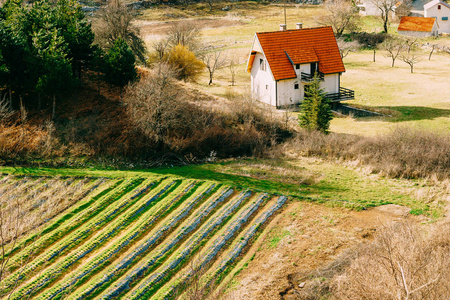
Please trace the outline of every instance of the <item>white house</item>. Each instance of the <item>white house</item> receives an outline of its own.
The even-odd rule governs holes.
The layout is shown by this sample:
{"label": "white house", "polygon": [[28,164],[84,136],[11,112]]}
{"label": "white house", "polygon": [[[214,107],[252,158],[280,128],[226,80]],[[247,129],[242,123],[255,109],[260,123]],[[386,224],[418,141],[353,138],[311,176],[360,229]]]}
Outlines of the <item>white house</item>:
{"label": "white house", "polygon": [[449,22],[450,14],[450,5],[440,0],[434,0],[424,5],[424,17],[428,17],[436,19],[439,25],[439,33],[445,33],[450,34],[450,20]]}
{"label": "white house", "polygon": [[[380,16],[382,15],[382,11],[380,10],[376,4],[378,2],[375,0],[357,0],[356,2],[356,6],[357,6],[359,10],[359,14],[363,16]],[[395,12],[396,8],[400,6],[402,4],[402,0],[399,0],[394,6],[390,12],[390,18],[391,18],[395,17]]]}
{"label": "white house", "polygon": [[405,16],[401,18],[398,28],[398,33],[402,35],[421,37],[437,36],[439,27],[437,22],[435,18],[417,17],[407,17]]}
{"label": "white house", "polygon": [[281,31],[256,33],[254,39],[246,70],[251,74],[251,87],[253,97],[263,102],[278,107],[284,107],[301,102],[304,96],[304,90],[316,73],[321,79],[321,86],[333,102],[354,99],[354,92],[340,87],[340,76],[345,70],[334,34],[331,27],[308,28],[302,29],[300,22],[295,30],[286,30],[286,25],[280,25]]}

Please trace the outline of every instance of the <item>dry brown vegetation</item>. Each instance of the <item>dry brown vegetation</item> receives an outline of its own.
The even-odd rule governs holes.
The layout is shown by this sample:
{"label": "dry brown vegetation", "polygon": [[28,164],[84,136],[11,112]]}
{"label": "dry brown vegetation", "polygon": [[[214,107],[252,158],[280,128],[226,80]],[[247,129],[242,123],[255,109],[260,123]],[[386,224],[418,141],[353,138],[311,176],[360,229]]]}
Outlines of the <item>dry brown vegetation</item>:
{"label": "dry brown vegetation", "polygon": [[450,179],[450,137],[446,135],[440,135],[434,132],[406,127],[398,127],[387,134],[374,137],[364,137],[352,135],[334,134],[325,135],[318,132],[301,131],[287,145],[283,145],[285,153],[290,156],[302,155],[323,157],[329,159],[339,159],[351,161],[355,161],[360,165],[370,166],[373,172],[395,177],[404,178],[434,177],[441,180]]}
{"label": "dry brown vegetation", "polygon": [[153,72],[128,88],[128,94],[124,97],[124,102],[131,121],[139,132],[143,133],[152,149],[166,153],[171,152],[184,156],[195,158],[207,157],[212,153],[218,157],[253,155],[260,153],[268,146],[289,136],[289,132],[279,120],[273,117],[257,103],[236,99],[228,108],[226,104],[220,111],[202,105],[202,101],[198,101],[186,92],[185,88],[177,83],[171,76],[170,68],[163,64],[156,67]]}
{"label": "dry brown vegetation", "polygon": [[[450,254],[450,223],[444,223],[425,229],[409,222],[403,221],[380,227],[374,241],[359,245],[343,252],[333,261],[325,267],[312,272],[300,274],[292,274],[289,280],[292,284],[289,299],[300,299],[304,300],[323,299],[381,299],[385,300],[404,299],[448,299],[450,295],[450,262],[448,258]],[[287,290],[280,294],[286,299]]]}
{"label": "dry brown vegetation", "polygon": [[450,223],[437,226],[427,235],[423,229],[408,223],[398,223],[383,228],[373,243],[358,248],[355,259],[343,274],[334,278],[331,284],[331,291],[334,299],[382,299],[386,300],[395,299],[448,299],[450,295],[450,240]]}

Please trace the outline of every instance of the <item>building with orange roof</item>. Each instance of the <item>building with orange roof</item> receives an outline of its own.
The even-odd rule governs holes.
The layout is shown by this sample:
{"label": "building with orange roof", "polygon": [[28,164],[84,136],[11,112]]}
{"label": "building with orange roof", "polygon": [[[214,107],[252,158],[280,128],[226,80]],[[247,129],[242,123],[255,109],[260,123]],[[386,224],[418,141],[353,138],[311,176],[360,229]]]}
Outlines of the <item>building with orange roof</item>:
{"label": "building with orange roof", "polygon": [[246,70],[251,74],[251,87],[253,97],[263,102],[274,106],[278,108],[298,104],[303,100],[305,87],[311,82],[315,74],[321,79],[321,86],[333,102],[354,99],[354,91],[340,87],[340,76],[345,70],[334,34],[331,27],[303,28],[299,22],[296,30],[286,30],[286,25],[280,25],[280,31],[256,33],[254,39]]}
{"label": "building with orange roof", "polygon": [[406,35],[410,36],[421,37],[438,36],[438,26],[437,22],[435,18],[421,17],[413,17],[405,16],[401,18],[398,28],[398,33],[402,35]]}
{"label": "building with orange roof", "polygon": [[450,34],[450,4],[440,0],[434,0],[429,2],[424,5],[424,17],[436,18],[439,26],[438,31],[439,34],[443,33]]}

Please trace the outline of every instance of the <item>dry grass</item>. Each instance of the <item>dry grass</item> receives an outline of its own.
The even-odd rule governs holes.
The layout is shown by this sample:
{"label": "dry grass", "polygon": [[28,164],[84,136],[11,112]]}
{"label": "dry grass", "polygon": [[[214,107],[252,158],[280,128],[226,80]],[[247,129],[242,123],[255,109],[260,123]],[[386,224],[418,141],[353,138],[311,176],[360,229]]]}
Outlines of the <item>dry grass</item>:
{"label": "dry grass", "polygon": [[426,234],[423,229],[408,223],[398,223],[382,228],[374,242],[358,248],[356,252],[356,258],[342,275],[333,278],[331,285],[332,299],[381,299],[385,300],[404,299],[450,299],[450,237],[450,224],[436,225],[431,232]]}
{"label": "dry grass", "polygon": [[283,298],[289,292],[292,296],[288,299],[316,300],[325,299],[377,299],[381,300],[414,299],[448,299],[450,295],[450,262],[448,258],[450,254],[450,223],[442,223],[426,229],[405,221],[380,227],[374,241],[358,245],[343,252],[329,264],[325,267],[314,271],[295,274],[288,276],[290,287],[280,294]]}
{"label": "dry grass", "polygon": [[317,156],[329,159],[340,159],[350,161],[355,161],[360,165],[370,166],[373,173],[379,173],[393,177],[404,178],[435,178],[439,180],[445,180],[450,178],[450,137],[446,135],[440,135],[434,132],[403,127],[399,127],[387,134],[371,137],[364,137],[349,135],[336,134],[324,135],[317,132],[301,131],[291,142],[284,146],[284,153],[290,156],[295,155]]}

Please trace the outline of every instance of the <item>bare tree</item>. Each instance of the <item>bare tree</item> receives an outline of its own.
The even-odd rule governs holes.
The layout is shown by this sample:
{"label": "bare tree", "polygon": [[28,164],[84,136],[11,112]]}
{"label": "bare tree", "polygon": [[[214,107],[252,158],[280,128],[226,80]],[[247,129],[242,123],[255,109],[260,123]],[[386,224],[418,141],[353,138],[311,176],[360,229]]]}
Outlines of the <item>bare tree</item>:
{"label": "bare tree", "polygon": [[217,50],[210,51],[202,55],[202,60],[205,65],[205,66],[209,73],[209,83],[207,84],[211,85],[213,81],[213,76],[216,70],[224,66],[226,62],[225,58],[222,54],[223,52],[224,51],[220,50],[215,49]]}
{"label": "bare tree", "polygon": [[145,63],[146,46],[140,36],[139,28],[133,24],[133,22],[137,16],[133,10],[121,4],[120,0],[115,0],[99,13],[99,21],[94,24],[93,28],[96,34],[96,41],[102,48],[107,49],[111,48],[114,44],[116,40],[120,38],[126,41],[128,45],[132,50],[135,56],[140,62]]}
{"label": "bare tree", "polygon": [[429,60],[431,60],[431,57],[434,51],[438,46],[437,44],[432,44],[431,46],[431,50],[429,54]]}
{"label": "bare tree", "polygon": [[406,41],[406,45],[407,53],[410,53],[411,50],[415,50],[415,49],[417,46],[417,38],[413,39],[407,39]]}
{"label": "bare tree", "polygon": [[413,51],[403,55],[402,56],[402,60],[410,66],[411,73],[413,73],[413,71],[414,65],[420,61],[419,56]]}
{"label": "bare tree", "polygon": [[396,222],[392,225],[381,228],[374,242],[364,245],[360,245],[356,251],[356,257],[346,269],[343,274],[334,278],[330,288],[331,293],[335,299],[385,299],[389,300],[400,299],[406,300],[419,299],[449,299],[450,295],[449,283],[450,275],[450,261],[448,257],[450,249],[450,224],[446,223],[436,227],[428,236],[424,232],[424,228],[407,223]]}
{"label": "bare tree", "polygon": [[339,49],[340,54],[342,59],[346,57],[350,52],[353,52],[360,48],[358,41],[356,41],[346,42],[343,38],[339,38],[338,37],[337,42]]}
{"label": "bare tree", "polygon": [[213,8],[213,4],[219,1],[215,0],[206,0],[207,4],[208,2],[209,7],[209,11],[212,12]]}
{"label": "bare tree", "polygon": [[342,0],[330,0],[325,3],[327,14],[320,19],[319,23],[332,26],[334,32],[337,38],[343,34],[344,30],[356,31],[358,27],[357,21],[359,20],[359,17],[357,9],[350,1]]}
{"label": "bare tree", "polygon": [[183,122],[182,118],[178,118],[181,111],[183,103],[179,90],[175,84],[176,70],[166,63],[161,63],[154,68],[152,74],[144,77],[139,81],[129,86],[126,94],[123,100],[131,119],[138,128],[147,136],[158,142],[162,142],[165,138],[170,130],[179,122]]}
{"label": "bare tree", "polygon": [[392,60],[392,65],[390,66],[394,67],[395,61],[397,58],[405,48],[405,44],[403,40],[398,39],[394,38],[387,38],[383,44],[383,48],[387,51],[386,57],[390,57]]}
{"label": "bare tree", "polygon": [[155,50],[156,54],[156,59],[157,61],[161,61],[165,58],[167,53],[169,49],[169,45],[170,41],[168,38],[162,38],[152,43],[153,49]]}
{"label": "bare tree", "polygon": [[198,26],[194,22],[188,21],[180,21],[178,22],[173,22],[170,27],[168,31],[168,36],[169,42],[171,47],[175,47],[179,44],[188,48],[192,51],[196,51],[198,47],[198,41],[200,34],[200,30]]}
{"label": "bare tree", "polygon": [[360,44],[361,45],[366,48],[374,50],[373,51],[373,60],[375,63],[376,57],[376,51],[378,48],[379,44],[381,44],[386,39],[387,35],[383,33],[371,33],[364,32],[360,33],[354,34],[354,38],[356,38]]}
{"label": "bare tree", "polygon": [[378,8],[381,13],[381,17],[383,21],[383,26],[385,34],[386,33],[388,33],[388,29],[390,17],[390,14],[394,13],[395,11],[396,4],[398,3],[398,0],[368,0],[372,3]]}
{"label": "bare tree", "polygon": [[403,0],[400,5],[396,8],[395,9],[395,15],[398,20],[399,20],[404,16],[409,16],[411,15],[411,11],[413,7],[412,5],[412,1],[410,0]]}
{"label": "bare tree", "polygon": [[235,54],[233,53],[230,57],[229,62],[229,66],[228,66],[230,71],[231,77],[231,83],[233,87],[235,84],[235,79],[237,68],[238,60]]}

